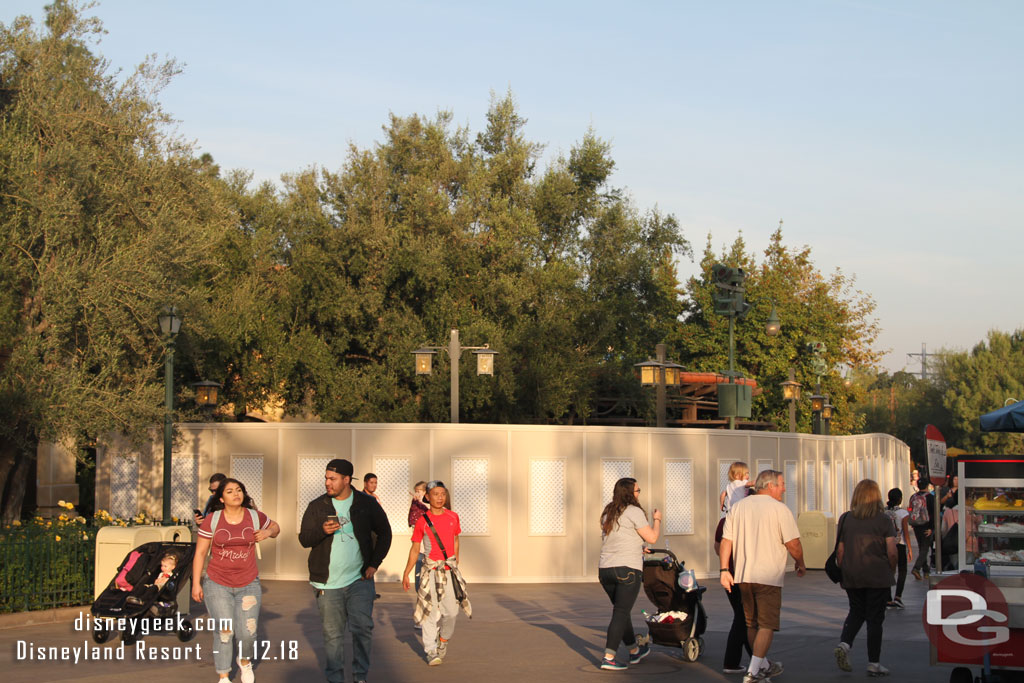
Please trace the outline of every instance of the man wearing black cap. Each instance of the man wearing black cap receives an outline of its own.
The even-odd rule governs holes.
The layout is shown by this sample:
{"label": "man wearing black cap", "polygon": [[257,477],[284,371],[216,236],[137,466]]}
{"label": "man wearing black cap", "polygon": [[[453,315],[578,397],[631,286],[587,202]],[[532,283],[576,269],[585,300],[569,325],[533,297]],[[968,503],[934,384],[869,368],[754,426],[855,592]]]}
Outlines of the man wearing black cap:
{"label": "man wearing black cap", "polygon": [[390,524],[382,507],[374,498],[351,487],[353,464],[346,459],[333,459],[327,465],[325,475],[326,493],[310,502],[303,516],[299,534],[300,545],[311,549],[308,560],[310,582],[316,590],[316,599],[323,626],[326,657],[326,679],[331,683],[344,682],[344,634],[347,627],[351,631],[353,639],[353,672],[356,683],[366,679],[370,661],[373,625],[372,611],[375,593],[374,574],[389,550],[392,538]]}

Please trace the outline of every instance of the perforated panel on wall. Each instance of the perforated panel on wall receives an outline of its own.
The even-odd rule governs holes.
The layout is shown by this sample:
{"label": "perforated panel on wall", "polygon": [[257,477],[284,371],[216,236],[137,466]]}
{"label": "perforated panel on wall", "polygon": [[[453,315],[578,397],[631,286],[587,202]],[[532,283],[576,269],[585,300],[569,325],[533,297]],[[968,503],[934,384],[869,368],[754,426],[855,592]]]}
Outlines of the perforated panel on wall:
{"label": "perforated panel on wall", "polygon": [[244,485],[248,494],[252,499],[257,509],[262,510],[263,506],[262,492],[263,482],[263,456],[237,456],[231,455],[231,477],[241,481]]}
{"label": "perforated panel on wall", "polygon": [[832,498],[831,494],[832,480],[831,474],[832,468],[830,460],[823,460],[822,465],[822,510],[827,511],[832,511]]}
{"label": "perforated panel on wall", "polygon": [[601,500],[606,502],[611,501],[614,485],[619,479],[633,476],[633,465],[632,460],[602,460],[602,495]]}
{"label": "perforated panel on wall", "polygon": [[756,479],[760,472],[770,469],[774,469],[774,463],[770,460],[758,460],[757,463],[756,472],[751,472],[751,482],[753,483]]}
{"label": "perforated panel on wall", "polygon": [[814,460],[805,461],[803,484],[806,498],[806,505],[808,510],[816,510],[817,498],[816,463]]}
{"label": "perforated panel on wall", "polygon": [[862,458],[858,458],[856,462],[857,468],[857,483],[865,478],[865,474],[864,461]]}
{"label": "perforated panel on wall", "polygon": [[[373,457],[373,471],[378,477],[378,487],[376,492],[388,518],[393,534],[411,534],[408,524],[408,514],[411,500],[409,494],[415,482],[410,481],[411,460],[407,457]],[[454,490],[452,493],[453,499],[457,500]]]}
{"label": "perforated panel on wall", "polygon": [[798,467],[796,461],[786,461],[784,464],[784,476],[786,487],[784,503],[788,506],[795,516],[799,513],[799,493],[801,489],[800,483],[798,477]]}
{"label": "perforated panel on wall", "polygon": [[138,454],[130,454],[126,455],[113,455],[111,463],[111,508],[110,512],[113,516],[125,518],[134,517],[138,511]]}
{"label": "perforated panel on wall", "polygon": [[308,505],[312,500],[325,493],[324,478],[326,466],[336,455],[299,455],[298,460],[296,488],[297,522],[301,524],[302,517]]}
{"label": "perforated panel on wall", "polygon": [[565,485],[566,479],[566,462],[560,460],[530,460],[529,530],[531,535],[560,535],[565,533],[566,523]]}
{"label": "perforated panel on wall", "polygon": [[664,525],[666,534],[694,534],[694,498],[693,494],[694,482],[694,467],[692,461],[665,461],[665,502]]}
{"label": "perforated panel on wall", "polygon": [[856,478],[856,463],[852,460],[847,461],[847,488],[845,492],[844,508],[848,507],[852,497],[852,493],[858,481]]}
{"label": "perforated panel on wall", "polygon": [[452,458],[453,488],[453,510],[458,513],[463,534],[489,534],[488,505],[489,463],[486,458],[460,458]]}
{"label": "perforated panel on wall", "polygon": [[172,501],[171,512],[172,516],[181,519],[192,519],[191,509],[203,506],[197,505],[198,479],[198,457],[190,455],[173,455],[172,460]]}
{"label": "perforated panel on wall", "polygon": [[835,463],[836,484],[835,488],[836,502],[836,508],[838,512],[846,511],[846,507],[845,470],[842,460]]}

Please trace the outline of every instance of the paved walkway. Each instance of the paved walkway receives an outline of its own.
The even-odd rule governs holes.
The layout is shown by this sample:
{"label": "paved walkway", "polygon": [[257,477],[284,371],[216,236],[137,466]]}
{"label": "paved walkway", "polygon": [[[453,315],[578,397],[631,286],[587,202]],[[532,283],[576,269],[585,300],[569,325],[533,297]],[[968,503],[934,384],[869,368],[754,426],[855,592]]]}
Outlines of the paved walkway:
{"label": "paved walkway", "polygon": [[[427,667],[411,620],[412,598],[395,583],[377,584],[381,597],[375,608],[376,627],[370,681],[389,682],[445,683],[508,680],[513,676],[535,683],[550,681],[729,681],[739,683],[740,676],[721,674],[722,656],[732,613],[718,584],[711,586],[703,599],[709,618],[705,654],[695,663],[682,662],[679,650],[657,646],[651,656],[626,672],[606,672],[596,668],[611,610],[606,597],[596,582],[575,584],[494,584],[469,586],[475,617],[460,616],[446,662],[438,667]],[[78,663],[16,659],[20,647],[81,647],[85,641],[93,645],[88,633],[75,631],[71,621],[0,629],[0,675],[6,683],[45,681],[143,681],[153,683],[168,681],[217,681],[212,662],[210,634],[202,633],[187,645],[200,645],[200,660],[140,661],[130,649],[122,661],[86,661]],[[785,664],[785,673],[773,679],[779,683],[865,680],[866,655],[864,631],[859,635],[852,654],[854,673],[838,672],[832,655],[846,610],[845,594],[818,570],[801,579],[787,574],[783,598],[782,630],[777,635],[770,655]],[[256,668],[257,683],[322,681],[323,656],[321,632],[310,586],[301,582],[265,581],[259,637],[279,659],[263,661]],[[905,596],[907,610],[887,613],[882,662],[891,669],[893,682],[948,680],[949,669],[928,667],[929,646],[922,629],[921,609],[926,586],[910,577]],[[147,647],[182,646],[173,635],[148,637]],[[640,624],[639,609],[653,610],[642,594],[636,606],[634,624]],[[288,660],[290,641],[294,641],[294,661]],[[201,606],[193,610],[193,617],[205,614]],[[118,639],[102,647],[117,647]]]}

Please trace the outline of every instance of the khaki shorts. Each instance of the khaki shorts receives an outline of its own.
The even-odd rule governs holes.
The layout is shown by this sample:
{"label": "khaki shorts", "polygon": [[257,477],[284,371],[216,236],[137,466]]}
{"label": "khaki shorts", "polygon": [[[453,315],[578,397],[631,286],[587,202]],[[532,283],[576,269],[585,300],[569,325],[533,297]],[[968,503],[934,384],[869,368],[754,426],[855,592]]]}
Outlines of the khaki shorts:
{"label": "khaki shorts", "polygon": [[782,587],[753,583],[740,583],[740,587],[745,621],[748,628],[769,629],[777,632],[780,627],[781,595]]}

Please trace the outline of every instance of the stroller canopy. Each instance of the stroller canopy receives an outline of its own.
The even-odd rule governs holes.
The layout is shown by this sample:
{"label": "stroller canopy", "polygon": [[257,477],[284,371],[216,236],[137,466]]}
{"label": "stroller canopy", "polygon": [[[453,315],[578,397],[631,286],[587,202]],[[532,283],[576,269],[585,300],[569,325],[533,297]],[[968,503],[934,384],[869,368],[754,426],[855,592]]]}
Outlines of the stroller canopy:
{"label": "stroller canopy", "polygon": [[1024,432],[1024,400],[980,416],[980,426],[982,432]]}

